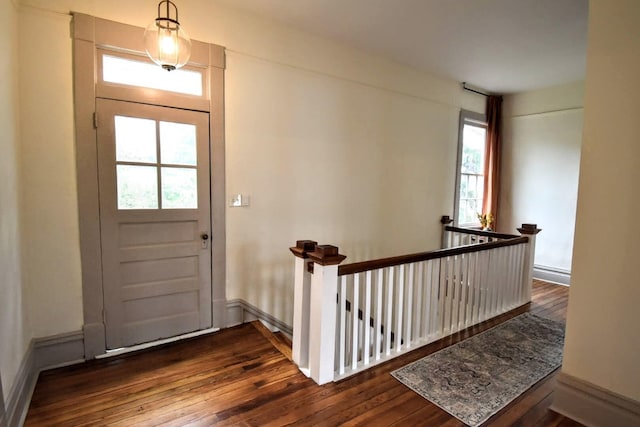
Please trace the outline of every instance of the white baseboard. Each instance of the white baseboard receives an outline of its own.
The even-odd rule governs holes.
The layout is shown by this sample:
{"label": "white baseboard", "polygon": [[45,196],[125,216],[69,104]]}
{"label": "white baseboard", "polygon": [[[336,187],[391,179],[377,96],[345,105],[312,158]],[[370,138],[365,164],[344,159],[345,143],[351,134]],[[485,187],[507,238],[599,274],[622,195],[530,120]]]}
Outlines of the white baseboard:
{"label": "white baseboard", "polygon": [[5,409],[5,423],[7,427],[22,426],[26,417],[31,399],[39,374],[43,370],[80,362],[84,360],[84,340],[82,331],[78,331],[49,337],[32,339],[17,373],[14,383],[10,391]]}
{"label": "white baseboard", "polygon": [[7,426],[12,427],[22,426],[28,410],[29,405],[37,379],[39,373],[35,366],[35,359],[32,341],[27,349],[17,373],[13,384],[9,392],[5,409],[6,411],[5,417]]}
{"label": "white baseboard", "polygon": [[550,409],[587,426],[602,427],[610,426],[623,427],[635,427],[640,426],[640,402],[633,400],[567,374],[560,371],[557,385],[554,394],[554,400]]}
{"label": "white baseboard", "polygon": [[40,370],[44,370],[81,362],[85,360],[84,351],[84,335],[82,331],[68,333],[42,338],[35,338],[33,342],[36,368]]}
{"label": "white baseboard", "polygon": [[241,299],[236,299],[227,301],[226,327],[236,326],[240,324],[258,320],[262,321],[272,332],[280,331],[291,338],[292,335],[292,327],[245,301]]}
{"label": "white baseboard", "polygon": [[7,422],[5,414],[6,414],[5,407],[5,402],[3,394],[3,390],[1,372],[0,375],[0,427],[7,427]]}
{"label": "white baseboard", "polygon": [[568,286],[570,285],[571,273],[570,271],[557,268],[553,267],[538,265],[534,265],[533,270],[533,278],[549,282]]}

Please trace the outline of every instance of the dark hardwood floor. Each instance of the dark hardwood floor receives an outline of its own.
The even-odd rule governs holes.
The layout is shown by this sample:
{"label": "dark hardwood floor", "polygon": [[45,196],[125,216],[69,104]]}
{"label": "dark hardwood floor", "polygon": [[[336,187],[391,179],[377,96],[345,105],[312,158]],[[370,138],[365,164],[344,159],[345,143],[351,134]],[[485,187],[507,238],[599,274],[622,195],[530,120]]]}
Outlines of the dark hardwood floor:
{"label": "dark hardwood floor", "polygon": [[[204,336],[153,349],[43,372],[38,380],[25,425],[86,426],[105,425],[128,426],[152,425],[177,426],[241,425],[246,426],[314,425],[416,426],[463,426],[458,420],[396,381],[389,372],[411,362],[526,311],[561,321],[565,321],[568,293],[568,288],[535,281],[532,303],[507,314],[417,350],[337,383],[319,386],[299,372],[296,366],[288,359],[290,352],[281,337],[272,336],[259,325],[247,324]],[[494,426],[574,426],[578,424],[549,410],[558,371],[555,371],[490,419],[486,424]]]}

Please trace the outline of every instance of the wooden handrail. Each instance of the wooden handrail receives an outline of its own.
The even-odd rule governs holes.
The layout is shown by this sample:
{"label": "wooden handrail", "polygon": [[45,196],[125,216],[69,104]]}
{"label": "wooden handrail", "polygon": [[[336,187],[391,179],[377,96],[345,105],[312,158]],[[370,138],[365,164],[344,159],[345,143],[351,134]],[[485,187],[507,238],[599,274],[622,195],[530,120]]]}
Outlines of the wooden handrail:
{"label": "wooden handrail", "polygon": [[379,259],[348,264],[338,266],[338,276],[353,274],[399,265],[441,258],[503,247],[527,243],[530,239],[525,236],[520,237],[514,236],[505,240],[476,244],[411,254]]}
{"label": "wooden handrail", "polygon": [[466,228],[462,228],[450,226],[446,226],[445,229],[447,231],[457,232],[465,234],[480,235],[478,236],[492,237],[502,239],[510,239],[520,237],[515,235],[499,233],[488,231],[478,230]]}

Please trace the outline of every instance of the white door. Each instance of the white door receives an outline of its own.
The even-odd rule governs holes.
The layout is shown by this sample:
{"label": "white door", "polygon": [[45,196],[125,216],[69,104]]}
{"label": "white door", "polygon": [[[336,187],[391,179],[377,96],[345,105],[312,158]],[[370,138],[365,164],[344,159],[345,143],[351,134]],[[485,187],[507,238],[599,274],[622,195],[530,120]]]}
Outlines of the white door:
{"label": "white door", "polygon": [[99,190],[105,320],[107,348],[112,349],[160,339],[212,327],[211,291],[209,117],[207,113],[97,98]]}

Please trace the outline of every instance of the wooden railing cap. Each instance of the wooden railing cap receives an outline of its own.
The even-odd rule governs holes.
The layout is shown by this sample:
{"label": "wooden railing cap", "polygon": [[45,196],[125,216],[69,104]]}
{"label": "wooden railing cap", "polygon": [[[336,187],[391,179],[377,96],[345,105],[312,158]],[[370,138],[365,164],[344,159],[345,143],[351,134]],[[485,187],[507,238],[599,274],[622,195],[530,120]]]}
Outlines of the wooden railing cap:
{"label": "wooden railing cap", "polygon": [[530,237],[524,236],[478,244],[466,245],[450,248],[385,258],[348,264],[339,266],[338,271],[338,276],[353,274],[399,265],[413,263],[471,253],[492,249],[528,243]]}
{"label": "wooden railing cap", "polygon": [[341,263],[346,257],[345,255],[339,254],[339,248],[335,246],[331,245],[315,245],[315,251],[308,253],[308,257],[314,262],[323,266],[330,265],[336,265]]}
{"label": "wooden railing cap", "polygon": [[307,240],[298,240],[295,247],[291,247],[290,250],[296,257],[303,258],[307,258],[309,253],[315,251],[317,245],[317,241]]}
{"label": "wooden railing cap", "polygon": [[503,233],[499,233],[492,231],[487,231],[476,229],[464,228],[448,226],[445,226],[445,231],[449,231],[456,232],[464,234],[475,235],[489,237],[493,237],[499,239],[509,239],[519,237],[518,235],[507,234]]}
{"label": "wooden railing cap", "polygon": [[516,229],[522,234],[531,235],[535,235],[542,231],[541,229],[537,228],[537,224],[522,224],[521,228]]}

